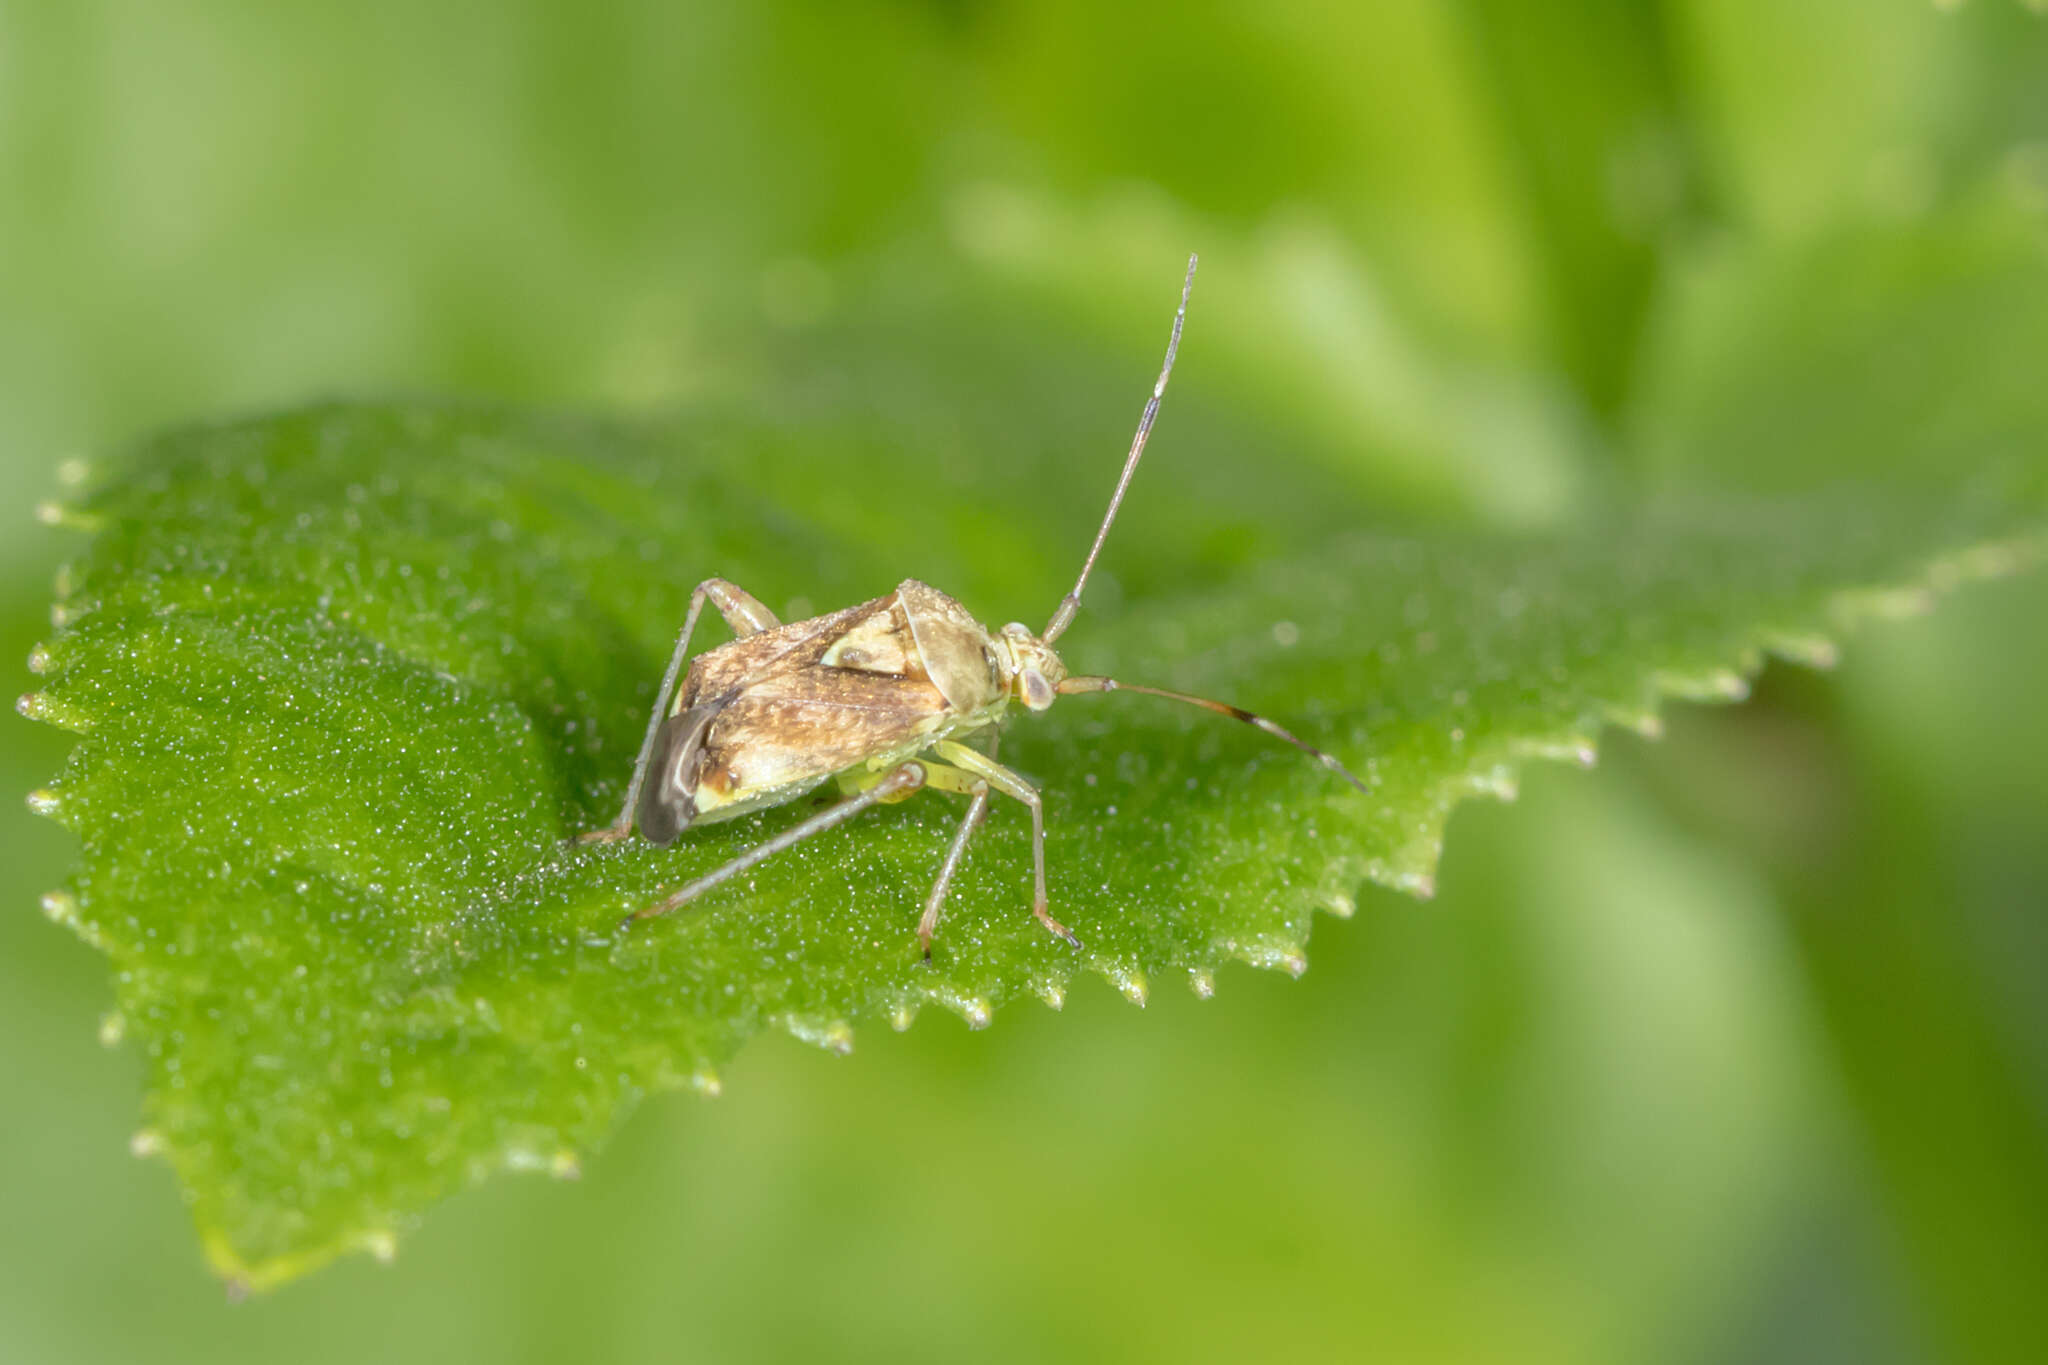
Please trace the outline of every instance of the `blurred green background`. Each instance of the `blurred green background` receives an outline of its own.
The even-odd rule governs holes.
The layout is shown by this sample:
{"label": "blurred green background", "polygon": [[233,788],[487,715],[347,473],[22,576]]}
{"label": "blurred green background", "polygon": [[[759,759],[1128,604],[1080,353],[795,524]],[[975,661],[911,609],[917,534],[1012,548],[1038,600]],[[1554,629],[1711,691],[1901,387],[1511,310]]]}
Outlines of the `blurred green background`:
{"label": "blurred green background", "polygon": [[[504,1179],[437,1210],[390,1268],[355,1260],[232,1308],[205,1274],[168,1170],[129,1157],[140,1066],[94,1036],[110,994],[101,960],[32,910],[71,858],[69,835],[17,808],[0,826],[10,913],[0,918],[1,1359],[1241,1359],[1869,1361],[2048,1360],[2048,680],[2048,590],[2022,578],[1858,638],[1829,677],[1773,669],[1744,709],[1678,709],[1661,744],[1610,735],[1600,771],[1532,770],[1521,802],[1458,815],[1433,904],[1368,891],[1353,922],[1320,927],[1303,981],[1234,970],[1210,1003],[1162,990],[1142,1014],[1097,987],[974,1034],[936,1014],[902,1036],[865,1032],[851,1060],[765,1036],[728,1068],[723,1099],[652,1102],[576,1185]],[[1754,260],[1825,263],[1875,238],[1914,245],[1975,214],[2031,232],[2048,271],[2048,16],[2018,0],[1716,0],[1126,6],[1051,3],[304,4],[0,0],[0,496],[0,656],[21,659],[47,631],[48,580],[74,541],[27,519],[59,465],[162,424],[335,394],[462,391],[556,405],[641,409],[726,390],[916,375],[961,313],[1004,327],[1005,346],[1148,370],[1186,249],[1204,251],[1181,396],[1377,491],[1393,518],[1546,526],[1657,477],[1657,392],[1702,401],[1672,319],[1756,307]],[[911,400],[935,424],[971,407],[1029,424],[1058,394],[1020,393],[999,364],[956,360]],[[1813,338],[1859,338],[1856,292],[1794,293],[1753,364],[1796,371]],[[1807,434],[1866,429],[1896,396],[1841,369],[1799,412]],[[24,793],[57,770],[65,737],[18,720],[7,727],[0,787]],[[1766,452],[1780,477],[1835,478],[1856,454],[1824,439]],[[963,449],[947,480],[1016,479]],[[1954,325],[2000,334],[1996,299]],[[2005,433],[2048,459],[2048,424]]]}

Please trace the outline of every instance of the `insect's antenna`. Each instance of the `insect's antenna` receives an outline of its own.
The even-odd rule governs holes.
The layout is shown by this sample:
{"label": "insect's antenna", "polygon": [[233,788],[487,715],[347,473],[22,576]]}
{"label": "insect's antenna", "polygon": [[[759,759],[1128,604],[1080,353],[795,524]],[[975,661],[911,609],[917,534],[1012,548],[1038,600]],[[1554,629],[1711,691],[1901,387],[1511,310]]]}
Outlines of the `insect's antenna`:
{"label": "insect's antenna", "polygon": [[1310,745],[1271,720],[1233,705],[1165,689],[1126,683],[1107,677],[1075,675],[1063,679],[1056,688],[1060,694],[1072,694],[1124,690],[1188,703],[1246,723],[1301,750],[1341,777],[1364,794],[1372,795],[1367,786],[1334,757]]}
{"label": "insect's antenna", "polygon": [[1073,589],[1061,601],[1041,637],[1047,643],[1054,641],[1071,623],[1077,612],[1081,594],[1137,468],[1162,400],[1175,360],[1198,259],[1195,254],[1191,254],[1162,369],[1143,414],[1117,485],[1107,511]]}

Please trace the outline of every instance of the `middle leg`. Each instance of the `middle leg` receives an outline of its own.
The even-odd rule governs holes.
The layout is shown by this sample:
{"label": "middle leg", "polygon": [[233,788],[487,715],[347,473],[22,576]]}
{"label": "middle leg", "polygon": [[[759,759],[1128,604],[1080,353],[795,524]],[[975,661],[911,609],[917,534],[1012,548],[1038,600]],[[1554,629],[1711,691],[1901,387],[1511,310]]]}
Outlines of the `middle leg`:
{"label": "middle leg", "polygon": [[1082,946],[1077,937],[1050,915],[1045,875],[1043,809],[1040,794],[1025,778],[987,756],[957,741],[941,740],[931,750],[946,762],[986,782],[989,787],[1026,804],[1031,812],[1033,832],[1034,888],[1033,913],[1048,930],[1078,949]]}

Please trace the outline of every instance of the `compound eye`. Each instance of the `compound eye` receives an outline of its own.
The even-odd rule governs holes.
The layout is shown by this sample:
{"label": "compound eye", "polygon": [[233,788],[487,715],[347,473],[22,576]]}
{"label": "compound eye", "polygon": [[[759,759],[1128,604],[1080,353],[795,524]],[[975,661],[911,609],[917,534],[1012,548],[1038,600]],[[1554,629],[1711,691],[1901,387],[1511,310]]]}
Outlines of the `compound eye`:
{"label": "compound eye", "polygon": [[1035,669],[1027,669],[1022,676],[1024,705],[1031,711],[1041,711],[1051,706],[1055,698],[1055,690],[1042,673]]}

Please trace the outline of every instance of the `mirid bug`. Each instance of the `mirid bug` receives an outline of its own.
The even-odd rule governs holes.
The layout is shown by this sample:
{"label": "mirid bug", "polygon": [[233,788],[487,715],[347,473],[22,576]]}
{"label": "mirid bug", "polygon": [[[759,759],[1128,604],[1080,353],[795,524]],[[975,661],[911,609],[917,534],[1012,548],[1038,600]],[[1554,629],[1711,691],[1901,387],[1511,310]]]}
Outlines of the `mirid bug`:
{"label": "mirid bug", "polygon": [[[686,829],[785,803],[834,778],[845,798],[628,916],[624,924],[669,913],[781,851],[850,820],[875,804],[899,801],[926,787],[967,795],[971,801],[927,898],[917,932],[926,957],[950,883],[994,791],[1021,801],[1033,818],[1033,914],[1049,931],[1079,948],[1079,940],[1050,913],[1045,874],[1043,808],[1037,788],[996,759],[998,728],[1012,702],[1039,713],[1061,695],[1124,690],[1185,702],[1246,722],[1314,757],[1362,792],[1367,788],[1340,763],[1266,718],[1221,702],[1104,677],[1068,674],[1052,643],[1067,629],[1143,453],[1174,364],[1197,263],[1191,255],[1164,361],[1101,524],[1075,584],[1038,635],[1015,622],[992,634],[951,597],[917,580],[904,580],[892,593],[828,615],[786,624],[749,594],[724,579],[708,578],[695,588],[615,823],[580,836],[583,842],[624,839],[635,827],[653,845],[668,846]],[[697,656],[676,688],[694,629],[706,601],[715,606],[737,638]],[[987,754],[961,741],[979,730],[990,734]]]}

